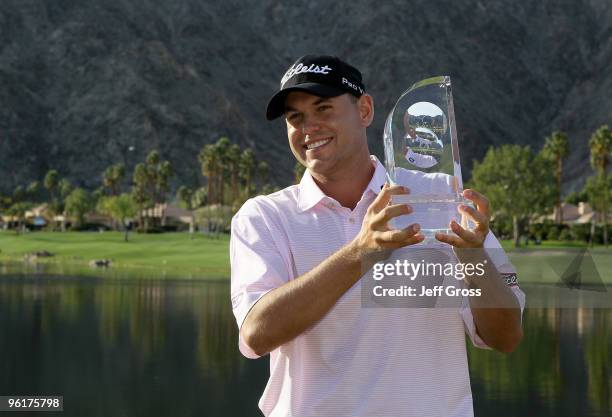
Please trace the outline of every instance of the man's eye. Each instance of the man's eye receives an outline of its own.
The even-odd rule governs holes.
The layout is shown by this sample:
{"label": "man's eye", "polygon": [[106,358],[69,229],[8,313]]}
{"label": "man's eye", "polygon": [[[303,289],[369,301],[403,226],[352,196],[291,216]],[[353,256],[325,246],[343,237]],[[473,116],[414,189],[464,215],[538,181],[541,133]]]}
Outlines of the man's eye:
{"label": "man's eye", "polygon": [[323,111],[327,110],[331,108],[331,106],[327,105],[323,105],[318,107],[318,111]]}

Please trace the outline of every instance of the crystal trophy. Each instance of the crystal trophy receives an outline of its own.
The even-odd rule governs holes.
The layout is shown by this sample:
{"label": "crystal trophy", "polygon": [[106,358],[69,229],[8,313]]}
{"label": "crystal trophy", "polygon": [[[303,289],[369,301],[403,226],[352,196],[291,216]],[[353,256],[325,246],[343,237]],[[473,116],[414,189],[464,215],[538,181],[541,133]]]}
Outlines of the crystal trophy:
{"label": "crystal trophy", "polygon": [[413,223],[419,223],[426,243],[440,243],[434,237],[437,232],[452,234],[449,223],[454,220],[465,228],[472,228],[473,224],[465,215],[458,211],[459,204],[473,206],[472,202],[462,196],[463,186],[450,78],[449,76],[437,76],[417,82],[402,94],[387,118],[384,130],[385,163],[391,183],[406,186],[411,190],[410,195],[392,195],[391,204],[408,204],[414,209],[411,214],[399,216],[391,220],[390,226],[396,229],[404,228]]}

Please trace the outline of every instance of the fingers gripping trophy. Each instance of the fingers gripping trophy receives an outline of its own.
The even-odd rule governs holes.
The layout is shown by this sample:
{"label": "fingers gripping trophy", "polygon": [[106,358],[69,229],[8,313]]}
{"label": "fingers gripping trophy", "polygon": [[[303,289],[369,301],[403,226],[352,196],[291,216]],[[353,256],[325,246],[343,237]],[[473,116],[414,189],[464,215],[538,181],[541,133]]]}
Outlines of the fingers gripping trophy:
{"label": "fingers gripping trophy", "polygon": [[407,204],[413,207],[413,213],[394,218],[390,225],[398,230],[414,223],[419,223],[427,244],[444,244],[433,238],[437,232],[451,234],[450,224],[453,220],[466,229],[474,226],[465,214],[459,211],[460,204],[473,207],[473,203],[462,196],[463,185],[453,103],[450,76],[437,76],[417,82],[402,94],[387,118],[384,130],[385,163],[391,183],[405,186],[411,189],[411,193],[392,197],[391,204]]}

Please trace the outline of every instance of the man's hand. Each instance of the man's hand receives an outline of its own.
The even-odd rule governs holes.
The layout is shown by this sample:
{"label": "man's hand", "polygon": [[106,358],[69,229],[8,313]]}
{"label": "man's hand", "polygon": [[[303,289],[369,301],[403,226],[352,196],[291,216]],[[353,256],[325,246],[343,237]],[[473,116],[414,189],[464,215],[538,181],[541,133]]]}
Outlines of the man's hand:
{"label": "man's hand", "polygon": [[419,226],[414,224],[403,230],[391,230],[386,223],[395,216],[412,213],[412,209],[404,204],[388,205],[392,194],[405,194],[409,191],[402,186],[385,186],[368,209],[359,233],[353,241],[328,257],[313,269],[265,294],[251,309],[247,315],[240,330],[243,339],[254,352],[260,356],[295,338],[320,320],[337,302],[364,274],[376,259],[386,255],[385,251],[420,242],[425,238],[418,234]]}
{"label": "man's hand", "polygon": [[469,302],[478,334],[487,345],[502,352],[512,352],[522,340],[521,311],[517,298],[501,278],[500,274],[493,262],[489,260],[488,256],[483,248],[485,239],[489,231],[490,210],[488,200],[481,194],[473,190],[467,189],[462,193],[464,197],[475,203],[476,209],[460,205],[460,211],[469,217],[477,226],[471,230],[466,230],[454,221],[450,225],[451,229],[458,236],[436,233],[436,239],[452,245],[459,261],[465,264],[483,263],[485,271],[483,276],[476,279],[466,274],[465,281],[467,286],[473,288],[480,288],[482,295],[478,297],[469,297]]}
{"label": "man's hand", "polygon": [[489,203],[485,196],[471,189],[467,189],[463,191],[463,196],[475,204],[476,209],[465,205],[460,205],[459,210],[466,215],[475,223],[476,227],[471,230],[467,230],[453,220],[450,224],[450,228],[457,236],[440,233],[435,234],[436,239],[458,248],[482,248],[486,237],[489,231],[489,222],[490,216]]}
{"label": "man's hand", "polygon": [[424,236],[418,233],[421,225],[413,224],[404,229],[394,230],[388,226],[388,222],[393,218],[402,215],[410,214],[413,210],[409,205],[403,204],[389,205],[390,200],[392,195],[408,194],[409,190],[405,187],[397,185],[391,186],[386,183],[377,197],[368,208],[362,224],[362,228],[352,243],[355,247],[362,257],[387,250],[391,250],[410,245],[419,243],[424,240]]}

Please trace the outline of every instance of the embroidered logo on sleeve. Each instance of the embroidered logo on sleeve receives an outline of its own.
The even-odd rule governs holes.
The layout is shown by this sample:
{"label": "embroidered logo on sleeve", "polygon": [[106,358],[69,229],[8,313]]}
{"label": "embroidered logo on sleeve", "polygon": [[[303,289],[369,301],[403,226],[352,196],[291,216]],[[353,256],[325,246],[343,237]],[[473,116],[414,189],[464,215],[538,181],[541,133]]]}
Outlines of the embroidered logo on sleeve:
{"label": "embroidered logo on sleeve", "polygon": [[517,275],[516,273],[513,273],[509,274],[502,274],[502,277],[508,286],[518,286],[518,280]]}

